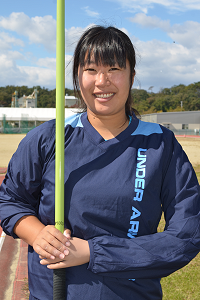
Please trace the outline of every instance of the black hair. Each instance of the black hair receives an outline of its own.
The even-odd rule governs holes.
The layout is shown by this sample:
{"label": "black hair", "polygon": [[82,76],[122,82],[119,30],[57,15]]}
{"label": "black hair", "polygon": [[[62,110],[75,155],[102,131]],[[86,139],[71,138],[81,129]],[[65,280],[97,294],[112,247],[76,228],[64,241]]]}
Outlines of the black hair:
{"label": "black hair", "polygon": [[86,64],[90,64],[91,56],[97,65],[102,64],[105,66],[114,66],[116,62],[120,68],[126,68],[126,60],[128,60],[130,65],[130,85],[129,94],[126,102],[125,109],[127,116],[132,116],[133,112],[139,114],[132,106],[132,101],[131,90],[133,77],[135,74],[135,64],[136,66],[135,50],[132,43],[129,38],[125,33],[118,29],[114,27],[104,27],[99,25],[91,27],[84,32],[79,41],[75,49],[74,55],[73,72],[73,82],[75,95],[81,100],[81,107],[85,112],[87,108],[82,98],[80,91],[78,77],[78,71],[79,65],[83,66]]}

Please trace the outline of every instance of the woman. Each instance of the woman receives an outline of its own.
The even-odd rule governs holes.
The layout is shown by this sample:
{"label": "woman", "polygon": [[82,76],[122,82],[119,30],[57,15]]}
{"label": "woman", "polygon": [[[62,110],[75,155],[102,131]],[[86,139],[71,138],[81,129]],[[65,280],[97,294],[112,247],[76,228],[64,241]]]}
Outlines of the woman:
{"label": "woman", "polygon": [[[152,300],[162,299],[162,292],[159,278],[166,276],[187,264],[200,250],[200,231],[199,227],[200,209],[199,186],[193,169],[181,147],[171,131],[157,124],[141,122],[136,116],[131,106],[131,90],[135,73],[135,51],[129,38],[121,31],[112,27],[95,26],[87,30],[79,40],[74,56],[73,78],[76,91],[82,99],[84,112],[66,119],[65,136],[65,224],[66,231],[64,235],[54,228],[54,202],[55,120],[47,122],[31,131],[21,143],[18,149],[11,159],[6,177],[1,187],[0,198],[0,216],[5,233],[24,239],[29,245],[29,275],[30,299],[52,299],[52,269],[66,268],[67,300],[77,299],[98,300],[114,300],[123,299]],[[163,210],[166,221],[165,231],[161,233],[156,232]]]}

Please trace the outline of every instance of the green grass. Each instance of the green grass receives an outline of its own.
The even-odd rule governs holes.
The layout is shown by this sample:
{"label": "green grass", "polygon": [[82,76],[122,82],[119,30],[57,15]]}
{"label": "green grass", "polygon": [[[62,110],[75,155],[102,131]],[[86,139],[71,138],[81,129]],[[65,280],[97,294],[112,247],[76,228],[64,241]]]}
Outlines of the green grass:
{"label": "green grass", "polygon": [[[188,265],[172,274],[167,277],[161,279],[161,283],[163,291],[163,300],[199,300],[200,298],[200,290],[199,286],[200,280],[200,252]],[[162,216],[162,218],[159,225],[158,231],[163,231],[165,224],[164,218]]]}
{"label": "green grass", "polygon": [[198,181],[200,182],[200,165],[195,167],[194,168],[194,169],[196,173]]}
{"label": "green grass", "polygon": [[29,298],[29,294],[31,293],[29,293],[28,278],[24,278],[24,283],[22,285],[22,297],[25,297],[23,298],[28,300]]}
{"label": "green grass", "polygon": [[[161,282],[163,291],[163,300],[200,300],[200,252],[188,265],[165,278],[162,278]],[[200,166],[194,167],[199,183],[200,181]],[[164,218],[162,218],[159,225],[159,231],[162,231],[164,227]]]}

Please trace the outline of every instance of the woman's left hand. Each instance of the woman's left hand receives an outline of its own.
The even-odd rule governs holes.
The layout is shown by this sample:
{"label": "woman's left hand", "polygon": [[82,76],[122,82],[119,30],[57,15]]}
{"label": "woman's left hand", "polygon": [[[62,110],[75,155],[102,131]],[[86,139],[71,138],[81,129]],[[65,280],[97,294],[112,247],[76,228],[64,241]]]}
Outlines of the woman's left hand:
{"label": "woman's left hand", "polygon": [[89,262],[90,258],[90,253],[88,241],[77,238],[74,237],[70,239],[69,253],[65,258],[61,260],[62,259],[57,258],[53,260],[51,259],[43,259],[39,262],[43,265],[47,265],[47,268],[52,269],[67,268],[69,267],[81,265]]}

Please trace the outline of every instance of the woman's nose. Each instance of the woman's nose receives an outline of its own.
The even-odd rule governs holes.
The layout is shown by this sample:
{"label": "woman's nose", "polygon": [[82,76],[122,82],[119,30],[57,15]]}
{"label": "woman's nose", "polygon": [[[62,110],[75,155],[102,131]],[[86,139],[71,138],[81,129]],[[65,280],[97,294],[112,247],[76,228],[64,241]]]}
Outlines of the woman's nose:
{"label": "woman's nose", "polygon": [[109,83],[108,77],[106,73],[104,72],[99,72],[96,77],[96,85],[108,85]]}

